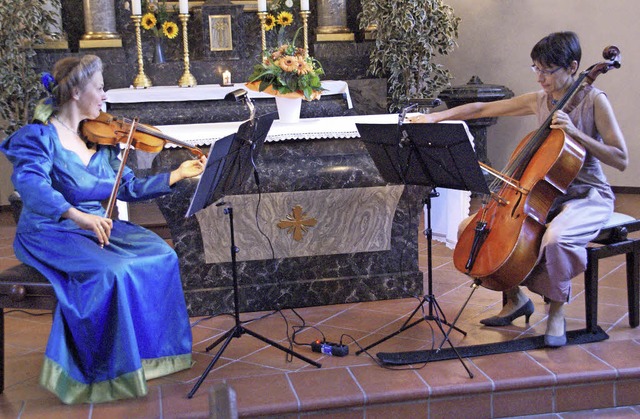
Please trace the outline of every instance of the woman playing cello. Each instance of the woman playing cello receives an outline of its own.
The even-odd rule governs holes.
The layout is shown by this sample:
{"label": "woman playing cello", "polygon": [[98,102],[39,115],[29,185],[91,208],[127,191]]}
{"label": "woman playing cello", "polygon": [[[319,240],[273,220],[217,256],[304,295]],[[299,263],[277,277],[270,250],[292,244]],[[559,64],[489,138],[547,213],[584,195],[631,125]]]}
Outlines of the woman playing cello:
{"label": "woman playing cello", "polygon": [[[599,230],[608,220],[613,210],[614,195],[602,171],[601,162],[622,171],[627,167],[628,159],[626,144],[609,101],[605,93],[590,86],[584,97],[569,113],[559,110],[552,116],[550,128],[562,130],[586,150],[585,162],[565,194],[556,198],[550,209],[536,265],[522,283],[532,291],[542,295],[550,301],[545,338],[546,345],[552,347],[566,345],[566,323],[564,315],[564,307],[571,295],[571,279],[586,270],[586,244],[594,238]],[[556,102],[562,98],[574,82],[581,59],[581,48],[577,35],[572,32],[557,32],[549,35],[538,42],[531,51],[532,68],[542,89],[537,91],[520,95],[510,99],[493,102],[467,104],[440,112],[412,117],[410,122],[424,122],[431,123],[446,120],[464,120],[487,117],[535,115],[541,125],[548,117]],[[523,315],[527,322],[535,307],[518,285],[505,291],[507,302],[497,315],[481,320],[483,324],[490,326],[505,326]]]}
{"label": "woman playing cello", "polygon": [[[147,380],[191,367],[192,336],[180,279],[177,254],[162,238],[140,226],[106,217],[101,202],[109,198],[120,166],[117,148],[111,145],[88,145],[78,134],[80,121],[98,117],[105,96],[101,60],[96,56],[66,57],[57,62],[45,85],[51,93],[52,105],[40,105],[36,112],[41,121],[23,127],[4,141],[0,146],[13,165],[12,182],[24,201],[14,240],[15,254],[21,261],[38,269],[53,285],[58,301],[45,354],[40,383],[66,403],[95,403],[147,395]],[[123,171],[117,197],[126,201],[153,198],[170,192],[172,185],[180,180],[198,175],[204,170],[204,158],[185,162],[172,172],[137,179],[128,167]]]}

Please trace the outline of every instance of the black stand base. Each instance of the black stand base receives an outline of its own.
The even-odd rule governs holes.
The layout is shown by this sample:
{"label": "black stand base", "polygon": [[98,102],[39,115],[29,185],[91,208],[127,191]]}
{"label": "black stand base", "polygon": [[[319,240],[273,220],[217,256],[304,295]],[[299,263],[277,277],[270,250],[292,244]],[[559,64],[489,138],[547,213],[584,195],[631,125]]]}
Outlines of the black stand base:
{"label": "black stand base", "polygon": [[[544,348],[546,347],[544,343],[544,336],[535,336],[504,342],[494,343],[461,347],[457,347],[456,351],[449,349],[416,351],[392,353],[380,353],[376,354],[379,360],[385,364],[392,365],[404,365],[454,359],[459,356],[466,357],[472,357],[504,353],[525,351]],[[605,331],[598,326],[595,332],[588,331],[587,329],[582,329],[571,331],[567,331],[567,345],[572,345],[590,343],[602,341],[609,338]]]}
{"label": "black stand base", "polygon": [[319,368],[322,365],[297,353],[292,350],[281,345],[267,338],[240,325],[236,325],[208,347],[205,349],[208,352],[222,342],[223,342],[221,347],[207,367],[195,385],[189,393],[187,398],[192,398],[206,377],[223,353],[233,338],[239,338],[245,333],[258,339],[284,352],[310,364]]}
{"label": "black stand base", "polygon": [[[444,325],[449,326],[449,332],[452,328],[465,336],[467,333],[447,321],[435,297],[431,295],[425,295],[419,304],[399,329],[373,343],[362,349],[358,350],[355,354],[358,355],[399,334],[424,321],[434,321],[439,325]],[[428,303],[429,309],[429,313],[412,322],[412,320],[419,310],[423,307],[425,303]],[[440,314],[436,315],[433,314],[434,310]]]}

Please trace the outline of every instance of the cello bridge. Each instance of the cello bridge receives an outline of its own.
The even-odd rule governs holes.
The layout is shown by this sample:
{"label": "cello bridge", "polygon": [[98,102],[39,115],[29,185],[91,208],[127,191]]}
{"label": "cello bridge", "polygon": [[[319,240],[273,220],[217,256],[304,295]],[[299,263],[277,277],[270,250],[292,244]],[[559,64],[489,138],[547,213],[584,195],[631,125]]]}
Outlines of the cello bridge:
{"label": "cello bridge", "polygon": [[504,206],[509,204],[510,203],[498,194],[494,193],[491,193],[491,198],[497,202],[499,204],[497,205],[502,205]]}

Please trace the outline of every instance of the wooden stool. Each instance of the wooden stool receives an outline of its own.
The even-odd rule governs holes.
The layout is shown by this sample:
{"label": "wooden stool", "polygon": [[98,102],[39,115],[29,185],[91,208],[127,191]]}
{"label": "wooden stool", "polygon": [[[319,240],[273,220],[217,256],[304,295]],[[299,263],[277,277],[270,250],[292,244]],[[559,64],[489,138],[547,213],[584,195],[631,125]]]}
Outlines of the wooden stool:
{"label": "wooden stool", "polygon": [[52,286],[49,281],[34,268],[24,264],[19,265],[6,269],[0,273],[0,395],[4,389],[4,309],[30,309],[53,310],[57,304],[57,300]]}
{"label": "wooden stool", "polygon": [[639,314],[640,284],[640,239],[631,239],[627,238],[628,233],[640,230],[640,221],[630,216],[619,213],[614,213],[609,221],[587,248],[587,268],[584,275],[585,287],[585,301],[586,327],[589,332],[596,333],[598,328],[597,320],[598,300],[598,276],[599,260],[612,256],[625,254],[626,258],[629,322],[630,327],[637,327],[640,322]]}

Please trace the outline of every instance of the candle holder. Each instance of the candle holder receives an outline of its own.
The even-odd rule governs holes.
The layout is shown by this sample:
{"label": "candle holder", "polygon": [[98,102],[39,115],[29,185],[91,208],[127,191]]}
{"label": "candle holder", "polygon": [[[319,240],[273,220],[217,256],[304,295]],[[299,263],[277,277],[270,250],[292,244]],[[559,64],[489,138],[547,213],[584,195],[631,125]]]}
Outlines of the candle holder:
{"label": "candle holder", "polygon": [[185,14],[179,14],[179,18],[182,23],[183,33],[184,66],[184,72],[180,78],[178,82],[178,87],[192,87],[197,85],[197,82],[195,78],[190,72],[190,65],[188,43],[188,36],[187,23],[189,18],[189,14],[187,13]]}
{"label": "candle holder", "polygon": [[258,17],[260,21],[261,35],[261,40],[262,54],[264,55],[266,51],[266,38],[265,23],[267,15],[267,12],[257,12]]}
{"label": "candle holder", "polygon": [[140,31],[142,15],[132,15],[131,18],[134,24],[135,28],[136,38],[136,42],[138,65],[138,73],[135,78],[132,85],[136,88],[147,88],[153,86],[151,81],[144,72],[142,52],[141,31]]}
{"label": "candle holder", "polygon": [[311,12],[307,10],[300,10],[300,16],[302,19],[302,25],[303,29],[302,30],[304,37],[304,58],[309,58],[309,15]]}

